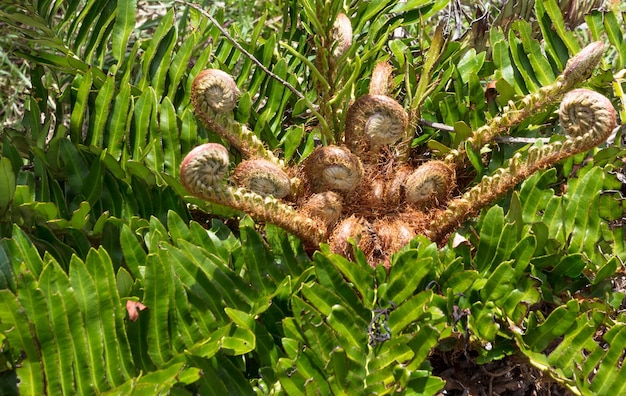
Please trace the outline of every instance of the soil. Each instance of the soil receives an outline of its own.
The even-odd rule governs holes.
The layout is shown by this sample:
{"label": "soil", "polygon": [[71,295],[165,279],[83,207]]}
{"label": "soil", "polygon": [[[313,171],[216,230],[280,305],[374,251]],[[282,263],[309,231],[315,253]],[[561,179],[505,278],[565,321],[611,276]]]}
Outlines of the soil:
{"label": "soil", "polygon": [[475,358],[466,353],[455,351],[444,352],[436,351],[431,357],[430,361],[433,367],[433,374],[445,380],[447,385],[438,395],[445,396],[541,396],[545,395],[566,396],[574,394],[537,369],[533,367],[521,357],[513,355],[500,360],[481,365],[476,363]]}

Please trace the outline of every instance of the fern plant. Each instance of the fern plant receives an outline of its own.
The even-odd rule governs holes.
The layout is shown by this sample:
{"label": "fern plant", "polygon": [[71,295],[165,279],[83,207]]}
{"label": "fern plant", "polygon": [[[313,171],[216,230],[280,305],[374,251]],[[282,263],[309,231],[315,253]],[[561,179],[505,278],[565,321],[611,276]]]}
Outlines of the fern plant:
{"label": "fern plant", "polygon": [[[302,164],[318,146],[339,142],[351,101],[366,93],[378,61],[386,61],[395,71],[390,90],[403,104],[420,133],[411,135],[408,146],[417,159],[444,158],[460,148],[467,154],[456,181],[469,189],[483,177],[494,173],[517,152],[523,154],[554,143],[554,107],[547,106],[513,126],[506,137],[485,148],[466,148],[463,142],[505,108],[520,109],[520,99],[550,85],[586,41],[603,41],[608,48],[586,86],[609,97],[622,120],[626,112],[620,72],[624,67],[623,23],[620,12],[588,13],[588,33],[567,29],[556,0],[535,1],[536,25],[521,19],[507,26],[506,7],[480,47],[475,36],[452,40],[435,21],[453,9],[446,1],[329,2],[302,0],[269,6],[253,25],[229,23],[229,13],[217,7],[208,16],[194,5],[178,1],[150,23],[137,24],[141,1],[4,2],[0,7],[0,20],[18,34],[13,55],[29,61],[31,85],[21,125],[2,129],[0,147],[0,394],[222,394],[383,393],[432,394],[459,389],[474,393],[505,386],[495,374],[470,379],[469,371],[509,370],[508,380],[531,392],[550,386],[580,394],[600,394],[621,389],[626,382],[620,360],[624,345],[623,291],[614,284],[625,260],[622,186],[625,150],[617,143],[576,155],[530,177],[450,235],[449,242],[438,245],[420,235],[388,254],[389,267],[371,268],[368,254],[352,244],[349,258],[331,252],[327,245],[311,247],[279,227],[254,221],[239,211],[190,196],[179,179],[183,157],[200,143],[223,144],[228,163],[242,163],[242,155],[194,115],[191,93],[194,79],[207,67],[234,75],[240,98],[231,118],[280,161]],[[343,28],[333,23],[340,12],[351,18],[352,42],[344,52],[329,39]],[[541,385],[522,380],[527,372],[543,377]]]}

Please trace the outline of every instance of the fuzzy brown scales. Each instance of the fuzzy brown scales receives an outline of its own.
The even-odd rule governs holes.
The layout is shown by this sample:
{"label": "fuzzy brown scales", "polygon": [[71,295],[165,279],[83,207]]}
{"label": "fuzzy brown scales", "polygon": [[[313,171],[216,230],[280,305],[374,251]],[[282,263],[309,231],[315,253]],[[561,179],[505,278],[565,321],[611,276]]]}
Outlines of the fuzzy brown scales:
{"label": "fuzzy brown scales", "polygon": [[[563,140],[531,148],[524,154],[516,153],[507,164],[465,191],[458,192],[456,176],[465,166],[465,155],[461,146],[442,160],[404,159],[398,152],[397,145],[405,144],[412,134],[408,115],[399,103],[386,94],[390,70],[383,64],[377,66],[370,94],[360,97],[350,107],[347,114],[343,145],[316,148],[299,166],[287,167],[259,142],[247,129],[210,105],[219,90],[232,94],[238,92],[231,77],[221,72],[201,72],[192,86],[192,99],[197,114],[211,130],[239,149],[247,159],[235,167],[228,183],[226,177],[228,166],[227,149],[212,142],[194,149],[184,160],[181,167],[181,179],[186,188],[198,197],[240,210],[259,220],[273,223],[300,237],[308,249],[315,250],[320,243],[328,243],[334,252],[351,258],[354,244],[363,250],[371,265],[390,265],[392,255],[417,235],[425,235],[441,245],[458,226],[532,174],[574,154],[586,151],[607,139],[616,124],[616,114],[609,100],[600,94],[584,89],[569,91],[590,75],[602,52],[602,44],[594,43],[568,62],[564,72],[554,83],[520,100],[514,112],[502,114],[475,132],[468,141],[477,149],[537,110],[562,98],[560,112],[561,124],[567,135]],[[217,77],[228,79],[218,83],[228,89],[213,88]]]}

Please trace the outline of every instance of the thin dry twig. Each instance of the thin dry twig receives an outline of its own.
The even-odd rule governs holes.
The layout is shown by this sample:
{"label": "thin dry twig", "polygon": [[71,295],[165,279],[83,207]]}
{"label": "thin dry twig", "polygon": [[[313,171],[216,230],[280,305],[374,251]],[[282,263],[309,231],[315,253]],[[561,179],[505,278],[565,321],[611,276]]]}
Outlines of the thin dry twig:
{"label": "thin dry twig", "polygon": [[213,23],[233,46],[247,57],[259,67],[268,75],[278,81],[295,94],[300,99],[305,99],[304,94],[297,90],[294,86],[271,71],[261,63],[258,59],[239,44],[217,20],[199,6],[182,0],[175,0],[175,2],[192,8],[199,12]]}

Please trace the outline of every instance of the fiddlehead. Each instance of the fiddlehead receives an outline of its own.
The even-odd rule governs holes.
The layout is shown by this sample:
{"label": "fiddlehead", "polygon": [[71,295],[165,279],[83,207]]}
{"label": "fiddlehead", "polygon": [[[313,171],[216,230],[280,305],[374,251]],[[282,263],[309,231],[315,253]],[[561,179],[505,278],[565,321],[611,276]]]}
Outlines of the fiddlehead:
{"label": "fiddlehead", "polygon": [[262,141],[257,138],[247,127],[234,121],[230,113],[236,107],[239,91],[234,80],[229,74],[217,69],[208,69],[199,73],[192,83],[191,100],[196,114],[210,130],[224,138],[236,147],[248,158],[259,157],[272,162],[281,167],[284,165],[272,152],[266,149]]}
{"label": "fiddlehead", "polygon": [[559,114],[561,126],[565,133],[570,137],[574,138],[587,136],[589,143],[598,142],[592,145],[593,146],[607,139],[615,126],[616,122],[616,113],[610,101],[604,96],[596,92],[585,89],[575,89],[566,95],[560,105]]}
{"label": "fiddlehead", "polygon": [[455,185],[455,173],[453,169],[442,161],[430,161],[419,167],[408,176],[405,182],[405,190],[407,202],[421,208],[436,204],[443,202]]}
{"label": "fiddlehead", "polygon": [[[516,105],[505,106],[500,115],[493,118],[485,125],[476,130],[467,140],[474,150],[478,150],[485,144],[491,141],[494,137],[504,134],[512,127],[528,117],[536,111],[563,98],[564,94],[589,77],[598,63],[604,51],[604,45],[600,42],[595,42],[590,44],[569,60],[562,74],[557,77],[556,81],[552,84],[541,88],[537,91],[526,96]],[[465,141],[459,147],[446,156],[445,161],[450,164],[463,162],[465,150]]]}
{"label": "fiddlehead", "polygon": [[520,153],[516,153],[509,161],[506,168],[498,169],[493,175],[485,177],[475,186],[469,190],[460,198],[451,201],[447,208],[436,213],[426,234],[434,240],[442,240],[463,221],[474,214],[533,173],[552,165],[568,157],[588,150],[600,144],[608,138],[616,125],[616,112],[609,99],[596,92],[584,89],[576,89],[565,95],[560,107],[559,114],[562,127],[568,136],[566,140],[529,148],[525,159]]}
{"label": "fiddlehead", "polygon": [[340,192],[347,192],[353,190],[358,184],[363,176],[363,167],[360,160],[346,148],[335,146],[319,147],[311,153],[303,163],[303,171],[312,191],[317,193],[328,190],[332,190]]}
{"label": "fiddlehead", "polygon": [[222,114],[230,112],[236,107],[238,98],[240,93],[235,82],[231,76],[224,72],[218,69],[207,69],[199,73],[192,83],[191,100],[197,114],[203,119],[211,119],[215,117],[215,114]]}
{"label": "fiddlehead", "polygon": [[345,139],[346,144],[350,150],[361,158],[367,160],[373,160],[378,150],[381,146],[394,144],[405,137],[408,124],[408,117],[403,107],[396,101],[388,96],[380,95],[365,95],[356,100],[350,107],[346,116]]}
{"label": "fiddlehead", "polygon": [[331,34],[332,35],[334,48],[332,54],[335,60],[339,59],[342,55],[346,53],[352,44],[352,37],[353,33],[350,19],[344,13],[338,13],[334,22]]}
{"label": "fiddlehead", "polygon": [[223,179],[226,175],[228,167],[228,152],[223,146],[213,143],[209,143],[197,147],[188,154],[182,162],[180,171],[181,179],[184,187],[195,196],[204,200],[233,208],[249,214],[259,220],[273,223],[300,237],[308,246],[316,246],[326,239],[326,228],[321,220],[316,220],[299,213],[290,206],[271,196],[263,196],[255,192],[251,192],[244,188],[234,188],[223,183]]}
{"label": "fiddlehead", "polygon": [[361,242],[364,242],[363,239],[367,240],[369,236],[368,230],[371,229],[371,225],[364,219],[353,215],[341,221],[335,228],[329,240],[329,245],[332,252],[342,255],[345,257],[351,257],[353,248],[349,241],[350,238],[359,246],[361,246]]}
{"label": "fiddlehead", "polygon": [[322,221],[326,226],[330,226],[337,222],[341,216],[341,214],[343,207],[342,199],[340,195],[331,191],[325,191],[327,192],[313,194],[304,204],[300,209],[300,212],[310,217],[316,218]]}
{"label": "fiddlehead", "polygon": [[392,87],[393,80],[392,79],[392,69],[391,65],[387,62],[378,62],[374,68],[370,82],[369,87],[369,95],[383,95],[387,96],[390,92]]}
{"label": "fiddlehead", "polygon": [[180,175],[183,186],[190,192],[194,194],[203,190],[217,186],[222,182],[228,172],[229,160],[229,154],[225,147],[216,143],[206,143],[195,148],[189,153],[181,163]]}
{"label": "fiddlehead", "polygon": [[241,162],[234,170],[231,179],[238,185],[246,188],[264,197],[272,195],[277,198],[283,198],[290,194],[291,188],[291,182],[289,176],[280,168],[274,164],[266,160],[260,159],[254,159]]}
{"label": "fiddlehead", "polygon": [[561,76],[562,76],[563,84],[566,85],[565,89],[573,87],[577,85],[581,82],[589,78],[598,64],[604,52],[604,43],[597,41],[588,45],[573,57],[569,59]]}

